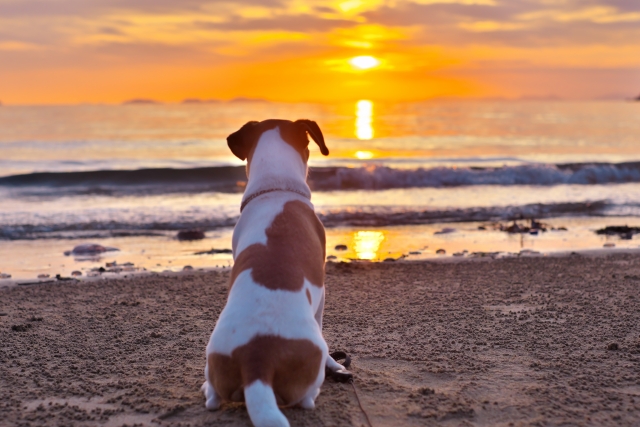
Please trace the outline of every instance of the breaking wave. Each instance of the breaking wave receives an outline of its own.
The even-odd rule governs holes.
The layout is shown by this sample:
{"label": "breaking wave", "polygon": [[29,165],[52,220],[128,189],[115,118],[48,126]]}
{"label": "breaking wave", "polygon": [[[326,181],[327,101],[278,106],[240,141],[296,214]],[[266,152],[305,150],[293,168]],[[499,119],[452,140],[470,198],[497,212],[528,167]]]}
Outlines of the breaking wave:
{"label": "breaking wave", "polygon": [[314,170],[310,177],[313,187],[318,190],[363,189],[377,190],[382,189],[426,187],[450,187],[484,185],[510,186],[519,185],[530,185],[547,186],[568,184],[581,185],[640,182],[640,162],[631,162],[618,164],[602,163],[562,164],[558,165],[544,164],[532,164],[491,168],[469,167],[439,167],[427,169],[422,168],[410,170],[397,169],[381,166],[357,168],[327,168]]}
{"label": "breaking wave", "polygon": [[[502,221],[530,218],[540,219],[544,218],[570,216],[593,216],[616,215],[616,205],[611,205],[605,201],[587,202],[544,204],[533,204],[517,206],[430,210],[395,207],[391,208],[382,207],[352,208],[337,210],[318,211],[318,215],[326,227],[349,226],[362,226],[373,227],[377,226],[410,225],[455,222],[479,222]],[[109,220],[101,221],[46,222],[35,224],[0,224],[0,240],[71,239],[135,236],[175,236],[175,230],[196,229],[206,231],[234,227],[239,215],[234,214],[227,216],[202,217],[196,220],[177,220],[160,216],[146,222]],[[635,214],[640,214],[640,206],[635,206]]]}
{"label": "breaking wave", "polygon": [[[313,190],[327,191],[338,190],[376,190],[400,188],[440,187],[452,187],[482,185],[510,186],[519,185],[551,186],[564,184],[587,185],[640,182],[640,162],[619,163],[530,164],[498,167],[444,167],[409,169],[390,168],[386,166],[346,167],[319,167],[310,169],[309,184]],[[53,187],[56,194],[158,194],[182,192],[242,192],[246,179],[244,166],[221,166],[186,169],[167,168],[132,170],[109,170],[78,172],[41,172],[0,178],[0,186],[36,194],[40,192],[50,193]]]}

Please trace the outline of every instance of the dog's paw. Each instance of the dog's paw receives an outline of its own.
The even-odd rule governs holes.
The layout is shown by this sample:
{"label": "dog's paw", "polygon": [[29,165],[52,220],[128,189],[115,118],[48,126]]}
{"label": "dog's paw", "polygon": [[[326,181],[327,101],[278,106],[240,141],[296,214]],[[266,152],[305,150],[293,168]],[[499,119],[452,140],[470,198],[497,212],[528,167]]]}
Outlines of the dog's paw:
{"label": "dog's paw", "polygon": [[208,410],[216,410],[220,408],[221,404],[221,400],[211,385],[205,380],[201,388],[205,396],[206,401],[205,405]]}
{"label": "dog's paw", "polygon": [[335,361],[332,357],[327,357],[326,366],[329,370],[333,372],[341,370],[346,370],[344,366]]}
{"label": "dog's paw", "polygon": [[299,404],[299,406],[304,409],[311,409],[315,408],[315,404],[314,399],[310,396],[306,396]]}

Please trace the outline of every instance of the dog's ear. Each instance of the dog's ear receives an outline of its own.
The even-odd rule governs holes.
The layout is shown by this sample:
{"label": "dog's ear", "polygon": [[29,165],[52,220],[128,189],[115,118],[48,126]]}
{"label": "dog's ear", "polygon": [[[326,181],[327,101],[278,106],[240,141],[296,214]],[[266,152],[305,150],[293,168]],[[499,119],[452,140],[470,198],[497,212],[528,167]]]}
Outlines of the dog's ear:
{"label": "dog's ear", "polygon": [[329,155],[329,151],[327,147],[322,133],[318,124],[314,121],[303,119],[295,121],[295,123],[303,126],[305,130],[311,137],[316,143],[319,147],[322,154],[325,156]]}
{"label": "dog's ear", "polygon": [[233,154],[241,160],[245,160],[248,156],[256,141],[256,125],[260,123],[256,121],[249,121],[237,131],[231,134],[227,138],[227,142],[229,147]]}

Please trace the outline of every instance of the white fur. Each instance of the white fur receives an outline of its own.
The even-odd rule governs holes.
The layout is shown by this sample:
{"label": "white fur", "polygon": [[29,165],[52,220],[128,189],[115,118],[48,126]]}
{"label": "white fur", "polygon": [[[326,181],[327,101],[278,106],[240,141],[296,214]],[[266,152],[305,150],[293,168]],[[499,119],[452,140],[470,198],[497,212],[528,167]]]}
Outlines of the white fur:
{"label": "white fur", "polygon": [[259,380],[245,388],[244,392],[248,413],[253,424],[257,427],[289,427],[289,423],[287,419],[278,408],[273,390],[270,386]]}
{"label": "white fur", "polygon": [[[324,378],[324,365],[333,370],[343,368],[328,355],[328,347],[322,335],[322,313],[324,306],[324,289],[313,285],[305,279],[303,287],[300,291],[271,290],[253,281],[250,268],[239,274],[231,289],[227,303],[217,322],[207,347],[207,356],[212,353],[231,355],[234,349],[247,343],[257,335],[275,335],[289,339],[308,339],[321,349],[323,355],[317,379],[309,388],[298,404],[305,408],[313,408]],[[248,183],[245,193],[245,198],[262,190],[277,188],[288,188],[311,195],[306,183],[307,167],[298,152],[281,138],[279,128],[264,132],[257,144],[248,171]],[[232,246],[234,258],[250,245],[257,243],[267,244],[266,230],[288,201],[299,200],[314,208],[309,199],[293,192],[277,191],[263,194],[255,198],[245,207],[234,230]],[[244,389],[247,408],[252,421],[257,426],[289,426],[288,422],[278,408],[272,388],[260,381],[256,381]],[[202,387],[209,409],[217,409],[220,404],[220,399],[208,380],[208,368],[205,366],[205,382]],[[306,295],[307,289],[312,297],[310,305]]]}

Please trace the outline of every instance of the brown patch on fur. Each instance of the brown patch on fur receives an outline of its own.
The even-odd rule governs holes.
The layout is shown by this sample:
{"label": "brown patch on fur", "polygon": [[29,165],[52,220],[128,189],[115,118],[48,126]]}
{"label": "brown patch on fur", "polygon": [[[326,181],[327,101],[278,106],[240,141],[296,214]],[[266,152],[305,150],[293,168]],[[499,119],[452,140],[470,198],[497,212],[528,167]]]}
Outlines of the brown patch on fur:
{"label": "brown patch on fur", "polygon": [[322,287],[324,279],[325,257],[325,248],[326,244],[324,227],[312,209],[306,204],[300,201],[290,201],[285,204],[282,212],[276,216],[272,223],[266,231],[267,239],[267,245],[256,243],[243,250],[235,260],[231,275],[230,282],[232,287],[239,273],[251,268],[251,276],[255,282],[272,290],[300,291],[303,287],[305,278],[315,286]]}
{"label": "brown patch on fur", "polygon": [[273,387],[277,402],[281,406],[292,405],[300,401],[317,378],[322,360],[322,350],[309,340],[303,339],[287,339],[276,336],[255,336],[250,342],[235,349],[230,356],[213,353],[208,356],[208,365],[209,381],[224,401],[244,401],[243,389],[258,379]]}

